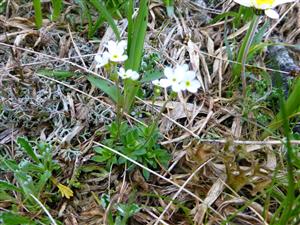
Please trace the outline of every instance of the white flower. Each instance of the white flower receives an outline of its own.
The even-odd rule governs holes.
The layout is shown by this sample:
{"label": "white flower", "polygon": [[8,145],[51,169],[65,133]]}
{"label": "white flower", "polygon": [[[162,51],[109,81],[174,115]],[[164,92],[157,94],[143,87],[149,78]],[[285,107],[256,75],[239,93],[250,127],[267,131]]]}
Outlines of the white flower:
{"label": "white flower", "polygon": [[246,7],[253,7],[259,9],[264,10],[266,15],[271,18],[274,19],[279,19],[279,14],[273,9],[277,6],[282,4],[297,1],[295,0],[233,0],[237,3]]}
{"label": "white flower", "polygon": [[119,43],[113,41],[109,41],[107,45],[106,45],[109,55],[110,55],[109,60],[115,62],[122,62],[127,60],[128,56],[125,54],[124,53],[126,49],[126,45],[127,45],[126,41],[122,40],[124,41],[117,42]]}
{"label": "white flower", "polygon": [[182,65],[178,65],[173,69],[167,66],[164,70],[164,74],[166,78],[163,78],[159,80],[156,80],[152,81],[153,84],[161,87],[166,88],[171,86],[173,91],[176,92],[187,90],[193,93],[195,93],[200,86],[200,83],[196,78],[195,72],[191,71],[188,70],[188,66],[189,65],[186,64]]}
{"label": "white flower", "polygon": [[106,65],[107,64],[108,64],[110,56],[108,52],[104,52],[101,56],[101,54],[98,54],[95,56],[95,60],[97,64],[96,63],[96,68],[99,68]]}
{"label": "white flower", "polygon": [[104,66],[110,62],[108,61],[115,62],[122,62],[126,61],[128,57],[125,53],[127,42],[123,40],[124,41],[116,42],[112,41],[108,41],[107,45],[104,46],[108,49],[102,55],[98,54],[95,56],[95,60],[97,63],[96,68],[98,68]]}
{"label": "white flower", "polygon": [[171,86],[173,91],[175,92],[179,92],[180,90],[180,83],[184,76],[185,72],[189,71],[188,70],[188,66],[185,64],[183,65],[177,65],[175,69],[173,70],[172,68],[168,67],[167,66],[164,70],[164,74],[166,78],[161,79],[159,82],[159,86],[166,88]]}
{"label": "white flower", "polygon": [[124,68],[120,68],[118,74],[122,79],[129,79],[129,78],[133,80],[137,80],[139,78],[139,74],[137,72],[130,69],[126,71],[125,70]]}
{"label": "white flower", "polygon": [[196,93],[198,89],[199,87],[200,89],[200,82],[196,79],[196,75],[194,71],[187,71],[185,74],[184,78],[180,83],[180,89],[183,90],[188,90],[189,92]]}

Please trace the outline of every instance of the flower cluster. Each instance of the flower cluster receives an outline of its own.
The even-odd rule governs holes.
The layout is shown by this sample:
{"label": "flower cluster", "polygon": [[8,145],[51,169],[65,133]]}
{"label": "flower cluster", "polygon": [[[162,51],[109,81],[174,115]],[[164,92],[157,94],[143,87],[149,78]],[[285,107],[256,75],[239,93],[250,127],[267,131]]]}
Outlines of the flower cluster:
{"label": "flower cluster", "polygon": [[282,4],[291,2],[295,2],[297,0],[233,0],[237,3],[243,6],[248,7],[253,7],[257,9],[264,10],[266,15],[271,18],[274,19],[279,19],[279,14],[273,9],[277,6]]}
{"label": "flower cluster", "polygon": [[[123,41],[118,42],[112,41],[108,41],[107,45],[105,45],[105,46],[107,50],[102,54],[97,54],[95,57],[96,64],[96,68],[99,68],[104,66],[110,63],[121,63],[127,60],[129,58],[128,57],[125,52],[127,46],[127,42],[123,40]],[[126,71],[125,70],[122,66],[119,70],[118,75],[123,79],[129,79],[136,80],[139,78],[139,74],[136,72],[130,69]]]}
{"label": "flower cluster", "polygon": [[196,75],[194,71],[190,71],[188,70],[188,66],[189,65],[186,64],[182,65],[178,65],[173,69],[170,67],[166,67],[164,70],[164,74],[166,78],[163,78],[159,80],[154,80],[152,84],[165,88],[171,87],[174,92],[185,91],[183,90],[188,90],[189,92],[196,93],[199,87],[200,87],[200,83],[196,77]]}

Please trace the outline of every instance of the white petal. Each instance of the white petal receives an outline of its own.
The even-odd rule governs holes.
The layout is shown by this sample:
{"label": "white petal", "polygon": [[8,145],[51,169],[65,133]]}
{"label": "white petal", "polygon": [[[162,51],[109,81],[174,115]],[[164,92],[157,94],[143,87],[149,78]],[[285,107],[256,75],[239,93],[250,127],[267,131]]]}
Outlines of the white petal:
{"label": "white petal", "polygon": [[139,79],[140,76],[137,72],[133,71],[133,73],[132,73],[130,78],[133,80],[135,80]]}
{"label": "white petal", "polygon": [[164,88],[166,88],[172,85],[171,81],[168,79],[161,79],[160,82],[160,86]]}
{"label": "white petal", "polygon": [[120,58],[121,61],[126,61],[128,58],[128,56],[126,55],[122,55]]}
{"label": "white petal", "polygon": [[95,58],[96,63],[98,64],[102,64],[103,62],[103,57],[100,55],[96,55]]}
{"label": "white petal", "polygon": [[177,92],[181,91],[181,85],[179,83],[175,83],[172,85],[172,89],[173,91],[179,93]]}
{"label": "white petal", "polygon": [[199,88],[196,88],[191,86],[187,88],[188,91],[192,93],[196,93],[198,89]]}
{"label": "white petal", "polygon": [[[121,48],[117,48],[117,47],[113,49],[109,49],[109,52],[111,56],[121,56],[123,55],[125,50]],[[117,57],[113,57],[115,58]]]}
{"label": "white petal", "polygon": [[123,76],[125,74],[125,70],[122,66],[119,70],[118,74],[121,76]]}
{"label": "white petal", "polygon": [[117,45],[118,45],[118,49],[123,49],[123,51],[126,49],[127,45],[127,41],[125,40],[120,41]]}
{"label": "white petal", "polygon": [[253,4],[252,0],[235,0],[233,1],[243,6],[248,7],[252,7],[253,5]]}
{"label": "white petal", "polygon": [[196,75],[194,71],[187,71],[185,75],[184,80],[191,80],[189,81],[195,80],[193,79],[197,76]]}
{"label": "white petal", "polygon": [[115,50],[116,48],[117,50],[117,43],[114,41],[110,40],[110,42],[109,40],[106,46],[109,52],[111,52]]}
{"label": "white petal", "polygon": [[292,2],[295,2],[297,0],[275,0],[273,4],[272,3],[272,8],[273,8],[279,5]]}
{"label": "white petal", "polygon": [[[99,54],[98,53],[95,57],[95,61],[97,62],[96,67],[97,68],[99,68],[107,64],[108,64],[109,60],[107,56],[108,53],[109,52],[105,52],[104,52],[102,56]],[[105,53],[106,53],[107,53],[106,55]]]}
{"label": "white petal", "polygon": [[201,85],[199,81],[195,79],[195,81],[194,79],[191,83],[191,87],[196,88],[198,88],[196,89],[200,88]]}
{"label": "white petal", "polygon": [[274,10],[272,9],[269,9],[265,10],[266,17],[267,16],[273,19],[279,19],[279,14]]}
{"label": "white petal", "polygon": [[153,80],[152,83],[153,84],[157,86],[160,86],[160,80],[156,79],[158,80]]}
{"label": "white petal", "polygon": [[109,59],[110,55],[109,52],[105,51],[102,55],[103,58]]}
{"label": "white petal", "polygon": [[192,81],[189,87],[187,87],[188,91],[194,93],[196,93],[198,89],[200,86],[200,82],[199,81],[195,79],[195,80]]}
{"label": "white petal", "polygon": [[130,70],[125,71],[125,69],[124,68],[120,68],[119,76],[123,79],[127,79],[130,78]]}
{"label": "white petal", "polygon": [[99,54],[97,54],[94,59],[95,59],[96,62],[99,63],[97,62],[102,62],[102,56]]}
{"label": "white petal", "polygon": [[187,64],[182,64],[184,65],[177,65],[175,69],[176,72],[176,70],[181,71],[185,71],[183,72],[188,71],[189,68]]}
{"label": "white petal", "polygon": [[186,64],[182,64],[184,65],[177,65],[174,70],[174,73],[177,74],[183,74],[188,71],[188,65]]}
{"label": "white petal", "polygon": [[139,74],[135,71],[131,70],[128,70],[127,73],[132,80],[137,80],[139,78]]}
{"label": "white petal", "polygon": [[164,75],[168,78],[171,79],[169,78],[173,77],[174,73],[173,69],[170,67],[165,67],[164,71]]}
{"label": "white petal", "polygon": [[186,73],[187,72],[182,69],[183,68],[179,69],[178,68],[174,70],[174,78],[176,78],[176,82],[179,82],[183,80],[185,76]]}
{"label": "white petal", "polygon": [[187,89],[186,82],[180,82],[179,85],[180,85],[180,89],[183,91]]}

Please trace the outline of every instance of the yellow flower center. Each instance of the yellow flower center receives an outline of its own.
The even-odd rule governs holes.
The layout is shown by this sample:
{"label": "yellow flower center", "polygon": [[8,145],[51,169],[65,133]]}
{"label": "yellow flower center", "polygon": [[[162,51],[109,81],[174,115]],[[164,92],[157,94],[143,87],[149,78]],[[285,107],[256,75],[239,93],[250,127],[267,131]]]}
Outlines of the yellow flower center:
{"label": "yellow flower center", "polygon": [[264,7],[268,6],[266,7],[271,7],[274,3],[275,0],[254,0],[256,7],[257,7],[259,8],[264,6]]}
{"label": "yellow flower center", "polygon": [[176,78],[173,78],[172,81],[175,82],[176,82]]}
{"label": "yellow flower center", "polygon": [[188,88],[191,84],[190,81],[186,81],[186,85]]}
{"label": "yellow flower center", "polygon": [[113,58],[116,58],[114,59],[118,58],[118,55],[113,55]]}

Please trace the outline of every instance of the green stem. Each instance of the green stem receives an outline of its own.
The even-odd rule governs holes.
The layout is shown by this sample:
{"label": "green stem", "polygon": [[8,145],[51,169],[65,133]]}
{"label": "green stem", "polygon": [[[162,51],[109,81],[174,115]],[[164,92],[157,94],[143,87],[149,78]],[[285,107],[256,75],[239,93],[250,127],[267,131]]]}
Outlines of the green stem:
{"label": "green stem", "polygon": [[[122,98],[120,92],[120,90],[118,90],[117,97],[117,102],[116,107],[117,113],[117,117],[116,121],[117,120],[118,138],[120,137],[120,130],[122,119]],[[116,86],[119,87],[119,79],[117,79],[116,82]]]}
{"label": "green stem", "polygon": [[117,86],[116,93],[116,113],[117,131],[117,139],[119,139],[120,135],[120,129],[122,120],[123,112],[122,107],[123,109],[123,99],[121,95],[121,92],[122,90],[120,86],[118,73],[117,72],[117,68],[115,64],[113,63],[111,63],[109,67],[110,69],[111,78],[115,83],[116,88]]}
{"label": "green stem", "polygon": [[[146,146],[146,145],[150,140],[152,137],[159,122],[163,112],[165,110],[166,106],[169,101],[170,100],[166,100],[163,105],[160,111],[158,116],[156,117],[151,126],[152,126],[151,129],[150,133],[147,139],[143,145],[143,147]],[[154,107],[154,102],[153,105]]]}
{"label": "green stem", "polygon": [[253,19],[249,27],[250,33],[247,40],[244,51],[243,52],[241,64],[242,64],[241,73],[242,84],[243,90],[243,96],[245,99],[246,95],[246,83],[245,66],[247,59],[248,53],[251,46],[259,23],[260,18],[261,17],[255,14],[253,15]]}

